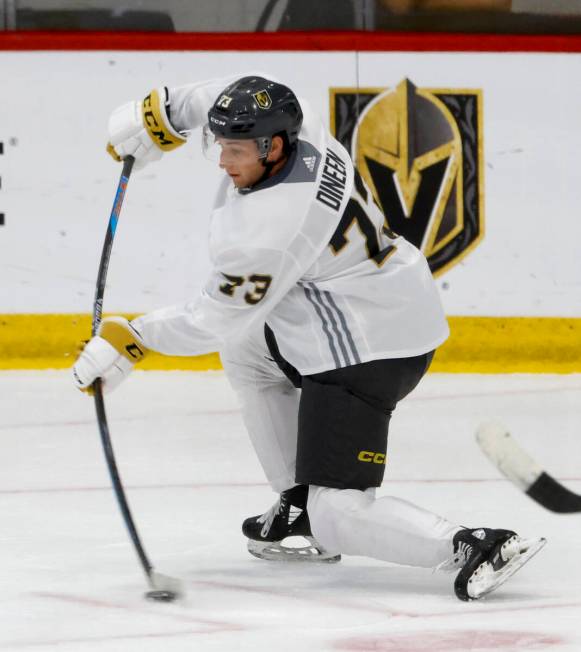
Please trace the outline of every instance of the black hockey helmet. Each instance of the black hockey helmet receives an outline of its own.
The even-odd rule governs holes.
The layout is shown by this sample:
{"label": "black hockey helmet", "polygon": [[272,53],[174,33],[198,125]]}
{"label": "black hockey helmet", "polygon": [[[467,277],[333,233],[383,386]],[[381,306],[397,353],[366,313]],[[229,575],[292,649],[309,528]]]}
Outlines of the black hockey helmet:
{"label": "black hockey helmet", "polygon": [[287,145],[291,147],[296,143],[303,119],[303,114],[299,103],[294,93],[287,86],[256,76],[248,76],[238,80],[222,91],[208,113],[208,127],[215,138],[242,139],[256,139],[261,158],[266,157],[270,148],[272,136],[281,134],[285,137]]}

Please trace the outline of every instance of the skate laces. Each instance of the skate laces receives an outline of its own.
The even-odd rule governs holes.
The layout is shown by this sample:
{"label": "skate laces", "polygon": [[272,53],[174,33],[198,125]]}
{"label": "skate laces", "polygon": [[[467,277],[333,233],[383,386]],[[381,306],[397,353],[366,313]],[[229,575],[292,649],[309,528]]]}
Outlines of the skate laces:
{"label": "skate laces", "polygon": [[474,548],[469,544],[460,540],[455,548],[451,557],[442,562],[434,568],[434,572],[441,570],[445,572],[457,570],[465,564]]}
{"label": "skate laces", "polygon": [[458,544],[458,548],[454,552],[453,556],[452,561],[456,566],[462,566],[467,560],[471,553],[473,549],[471,545],[461,541]]}
{"label": "skate laces", "polygon": [[263,524],[261,532],[261,537],[267,537],[276,518],[285,514],[286,511],[286,523],[289,527],[300,516],[303,511],[303,509],[289,504],[287,499],[282,493],[276,503],[266,512],[257,518],[257,522]]}
{"label": "skate laces", "polygon": [[283,513],[287,505],[287,499],[281,494],[276,503],[266,512],[256,519],[258,523],[264,524],[260,535],[266,538],[275,519],[278,515]]}

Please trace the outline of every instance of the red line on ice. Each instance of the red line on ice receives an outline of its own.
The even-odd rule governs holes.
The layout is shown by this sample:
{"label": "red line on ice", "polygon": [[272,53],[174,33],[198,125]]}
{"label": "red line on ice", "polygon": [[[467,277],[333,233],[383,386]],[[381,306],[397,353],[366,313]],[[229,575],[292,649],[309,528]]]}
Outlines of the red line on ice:
{"label": "red line on ice", "polygon": [[[146,485],[134,485],[125,487],[128,491],[171,490],[175,489],[192,490],[225,489],[232,488],[253,488],[268,487],[268,482],[239,482],[237,483],[203,483],[191,484],[185,483]],[[445,479],[433,478],[405,478],[397,479],[387,479],[384,488],[389,488],[390,485],[403,484],[468,484],[491,483],[502,483],[511,484],[509,480],[502,478],[449,478]],[[0,489],[0,495],[25,495],[62,493],[107,492],[111,491],[111,485],[102,486],[27,488],[12,488]],[[554,476],[558,481],[570,483],[581,482],[581,477],[568,477]]]}

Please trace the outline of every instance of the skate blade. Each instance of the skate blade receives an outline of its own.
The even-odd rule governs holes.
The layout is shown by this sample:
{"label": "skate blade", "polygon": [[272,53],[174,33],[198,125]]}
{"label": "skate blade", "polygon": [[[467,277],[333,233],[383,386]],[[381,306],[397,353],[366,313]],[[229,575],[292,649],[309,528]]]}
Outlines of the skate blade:
{"label": "skate blade", "polygon": [[505,582],[535,555],[543,548],[546,543],[546,538],[540,538],[536,539],[520,539],[518,542],[518,550],[514,552],[511,557],[501,569],[495,571],[489,562],[482,563],[468,581],[467,592],[470,599],[478,599],[496,589]]}
{"label": "skate blade", "polygon": [[321,563],[336,563],[340,561],[342,555],[330,553],[326,550],[312,537],[305,537],[309,545],[298,547],[285,546],[282,541],[276,542],[261,542],[248,539],[248,551],[254,556],[260,559],[271,561],[284,562]]}

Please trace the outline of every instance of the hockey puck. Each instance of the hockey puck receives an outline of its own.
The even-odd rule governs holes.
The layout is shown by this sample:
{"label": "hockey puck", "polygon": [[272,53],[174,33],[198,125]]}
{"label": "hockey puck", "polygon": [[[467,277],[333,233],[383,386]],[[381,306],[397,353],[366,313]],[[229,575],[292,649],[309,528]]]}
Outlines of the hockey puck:
{"label": "hockey puck", "polygon": [[159,602],[173,602],[178,598],[178,594],[176,592],[169,590],[151,590],[144,595],[147,600]]}

